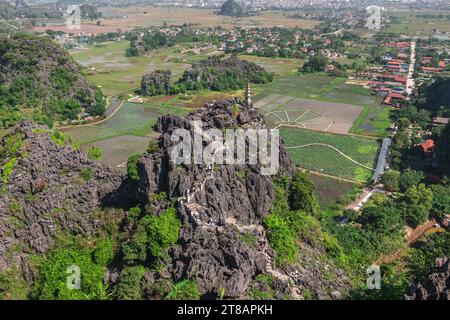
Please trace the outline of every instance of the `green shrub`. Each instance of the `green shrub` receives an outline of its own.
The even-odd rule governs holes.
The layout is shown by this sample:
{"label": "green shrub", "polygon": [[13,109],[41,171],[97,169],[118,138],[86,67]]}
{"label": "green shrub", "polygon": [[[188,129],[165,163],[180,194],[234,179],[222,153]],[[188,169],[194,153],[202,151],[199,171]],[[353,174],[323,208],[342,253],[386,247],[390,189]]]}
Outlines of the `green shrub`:
{"label": "green shrub", "polygon": [[181,227],[181,223],[178,217],[174,208],[170,208],[158,216],[150,216],[149,219],[148,231],[149,245],[149,251],[153,257],[160,257],[163,255],[163,251],[168,247],[173,244],[178,240]]}
{"label": "green shrub", "polygon": [[111,239],[107,239],[102,241],[98,244],[93,252],[93,260],[96,264],[106,266],[111,262],[114,256],[113,245],[112,241]]}
{"label": "green shrub", "polygon": [[0,274],[0,300],[26,300],[28,297],[30,289],[27,283],[21,274],[21,270],[17,268],[12,268],[4,270]]}
{"label": "green shrub", "polygon": [[293,177],[289,187],[288,199],[290,208],[292,210],[298,210],[303,211],[309,214],[316,214],[317,210],[319,207],[318,203],[314,195],[314,191],[315,187],[305,172],[298,171]]}
{"label": "green shrub", "polygon": [[137,221],[142,212],[140,207],[133,207],[128,211],[127,218],[128,222]]}
{"label": "green shrub", "polygon": [[154,193],[149,196],[149,200],[152,201],[161,202],[167,200],[167,194],[165,192],[161,192],[159,193]]}
{"label": "green shrub", "polygon": [[15,166],[17,162],[17,158],[13,157],[14,158],[9,159],[7,163],[4,165],[2,173],[2,182],[4,189],[6,186],[7,183],[8,185],[10,175],[13,173],[14,166]]}
{"label": "green shrub", "polygon": [[159,145],[157,140],[151,140],[148,146],[147,151],[148,154],[152,154],[156,153],[159,149]]}
{"label": "green shrub", "polygon": [[141,156],[142,155],[136,154],[134,154],[128,158],[127,165],[127,173],[129,178],[133,180],[138,181],[139,179],[139,175],[138,171],[137,164]]}
{"label": "green shrub", "polygon": [[[56,249],[49,253],[38,269],[38,277],[35,282],[32,293],[32,297],[36,299],[51,300],[71,300],[86,299],[88,296],[93,295],[98,291],[98,283],[103,282],[104,270],[104,266],[96,264],[93,260],[91,250],[83,248],[74,247],[67,249]],[[74,265],[80,267],[81,289],[70,289],[67,284],[68,280],[71,275],[67,268]]]}
{"label": "green shrub", "polygon": [[265,225],[268,230],[268,239],[271,246],[276,253],[276,265],[281,266],[287,264],[293,263],[296,261],[298,253],[298,248],[295,243],[295,237],[294,233],[290,229],[287,223],[279,216],[275,214],[272,214],[265,217],[264,222]]}
{"label": "green shrub", "polygon": [[91,146],[88,151],[88,155],[89,159],[94,160],[101,160],[103,152],[101,148],[95,146]]}
{"label": "green shrub", "polygon": [[149,241],[147,231],[148,226],[150,222],[150,216],[145,216],[139,221],[135,230],[130,240],[126,243],[122,245],[122,250],[124,257],[124,262],[133,262],[137,261],[144,262],[147,258],[147,250]]}
{"label": "green shrub", "polygon": [[196,282],[193,280],[184,280],[182,281],[177,283],[172,286],[172,290],[170,291],[166,297],[167,299],[174,300],[199,300],[201,295]]}
{"label": "green shrub", "polygon": [[64,146],[72,142],[71,138],[67,135],[57,130],[52,130],[49,134],[49,135],[51,139],[56,145],[60,146]]}
{"label": "green shrub", "polygon": [[142,298],[142,290],[141,281],[145,273],[145,268],[142,266],[130,266],[124,268],[121,273],[119,282],[116,288],[116,295],[117,299],[122,300],[137,300]]}
{"label": "green shrub", "polygon": [[91,169],[89,168],[83,168],[80,172],[80,176],[86,181],[88,181],[92,179],[93,177],[93,173]]}

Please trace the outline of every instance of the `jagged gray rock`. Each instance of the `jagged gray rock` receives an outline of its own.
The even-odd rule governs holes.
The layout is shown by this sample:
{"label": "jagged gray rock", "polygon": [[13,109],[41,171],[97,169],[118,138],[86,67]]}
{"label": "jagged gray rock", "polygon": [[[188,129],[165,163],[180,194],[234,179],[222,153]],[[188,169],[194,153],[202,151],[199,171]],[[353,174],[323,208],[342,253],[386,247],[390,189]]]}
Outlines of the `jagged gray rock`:
{"label": "jagged gray rock", "polygon": [[[48,127],[40,126],[30,121],[24,121],[15,126],[11,131],[0,143],[0,147],[4,147],[8,138],[12,135],[21,135],[23,140],[21,149],[23,156],[18,159],[6,184],[0,183],[0,247],[0,272],[12,265],[20,266],[28,281],[32,282],[32,275],[25,258],[30,254],[44,254],[51,248],[58,232],[87,235],[93,235],[103,222],[96,214],[96,210],[107,204],[117,203],[119,199],[116,193],[123,181],[122,175],[113,168],[99,161],[92,161],[81,150],[76,150],[69,146],[59,146],[50,138]],[[86,182],[81,176],[82,171],[91,176]],[[1,159],[5,164],[8,159]]]}
{"label": "jagged gray rock", "polygon": [[439,267],[439,271],[435,273],[429,275],[426,281],[422,284],[414,284],[410,287],[407,295],[405,295],[405,300],[450,300],[450,258],[446,257],[437,260],[437,264]]}
{"label": "jagged gray rock", "polygon": [[[334,283],[320,276],[323,266],[318,262],[305,272],[298,264],[277,270],[274,265],[274,253],[269,246],[262,220],[269,212],[275,199],[274,181],[279,175],[291,177],[295,169],[282,143],[280,147],[280,171],[278,176],[266,176],[260,174],[261,165],[222,165],[209,167],[205,165],[185,164],[176,165],[169,160],[174,143],[171,139],[171,134],[177,129],[182,128],[190,131],[193,137],[195,129],[192,121],[202,121],[204,131],[211,128],[225,129],[234,128],[267,129],[262,116],[255,109],[245,106],[238,98],[208,104],[185,117],[167,115],[159,118],[155,129],[161,133],[159,141],[159,152],[144,155],[137,164],[140,178],[138,185],[138,197],[144,206],[153,193],[165,192],[169,197],[177,199],[177,211],[183,223],[179,241],[169,251],[168,267],[164,271],[164,277],[170,276],[175,282],[188,278],[195,279],[204,298],[216,298],[221,290],[227,298],[250,298],[255,277],[260,274],[267,274],[272,277],[276,288],[276,298],[290,297],[298,299],[303,298],[299,288],[304,287],[313,290],[319,298],[327,299],[336,298],[349,283],[343,274]],[[309,247],[315,254],[306,254],[307,260],[320,259],[320,254],[326,254]],[[252,245],[242,240],[244,234],[250,234],[257,241]],[[157,278],[162,276],[157,274],[149,278]],[[330,271],[333,266],[325,265]],[[299,255],[302,260],[305,255]]]}

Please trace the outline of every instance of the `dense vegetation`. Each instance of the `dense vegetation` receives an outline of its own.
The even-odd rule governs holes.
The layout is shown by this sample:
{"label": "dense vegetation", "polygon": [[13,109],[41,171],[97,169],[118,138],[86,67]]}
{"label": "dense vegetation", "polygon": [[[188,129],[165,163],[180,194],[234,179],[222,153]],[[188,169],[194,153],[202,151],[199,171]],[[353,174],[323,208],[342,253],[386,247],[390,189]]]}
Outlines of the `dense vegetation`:
{"label": "dense vegetation", "polygon": [[450,78],[438,78],[429,85],[420,87],[419,91],[420,98],[418,102],[419,107],[430,111],[433,115],[450,116]]}
{"label": "dense vegetation", "polygon": [[208,59],[194,63],[191,69],[185,71],[180,80],[172,84],[170,71],[156,71],[143,77],[141,84],[141,89],[142,93],[147,95],[170,94],[182,93],[191,90],[195,90],[208,89],[218,91],[230,89],[241,89],[245,87],[248,82],[259,84],[273,81],[273,75],[267,72],[261,67],[245,60],[239,60],[237,57],[233,56],[227,59],[222,59],[219,57],[209,57]]}
{"label": "dense vegetation", "polygon": [[72,120],[77,119],[77,115],[82,111],[94,116],[103,114],[105,105],[101,91],[88,85],[78,66],[66,52],[48,38],[22,34],[15,34],[8,38],[0,38],[0,127],[10,127],[22,118],[31,118],[40,123],[52,125],[53,121]]}

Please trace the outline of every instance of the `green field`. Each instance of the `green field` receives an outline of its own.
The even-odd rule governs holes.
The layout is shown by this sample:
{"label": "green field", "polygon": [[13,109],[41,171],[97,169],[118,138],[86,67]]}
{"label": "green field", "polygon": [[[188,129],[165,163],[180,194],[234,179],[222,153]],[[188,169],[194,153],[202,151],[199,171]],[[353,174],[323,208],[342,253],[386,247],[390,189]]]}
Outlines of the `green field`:
{"label": "green field", "polygon": [[250,55],[239,55],[239,58],[245,60],[255,63],[263,67],[269,72],[274,73],[279,76],[287,76],[295,74],[298,72],[298,68],[304,64],[305,60],[300,59],[284,58],[277,58],[261,57]]}
{"label": "green field", "polygon": [[[389,15],[396,17],[396,20],[387,27],[386,32],[390,32],[400,34],[430,35],[434,34],[438,30],[442,32],[450,32],[450,24],[446,16],[450,15],[450,10],[445,11],[445,10],[440,11],[432,10],[423,10],[417,11],[412,12],[398,11],[400,12],[389,12]],[[420,15],[431,15],[428,17],[418,15]],[[442,18],[438,17],[442,14]]]}
{"label": "green field", "polygon": [[144,152],[152,136],[154,136],[153,127],[159,116],[166,114],[187,114],[190,110],[186,108],[179,107],[176,102],[172,104],[172,101],[164,102],[160,102],[161,98],[155,97],[143,104],[138,104],[125,102],[122,108],[112,117],[103,123],[96,125],[81,127],[74,126],[63,131],[70,135],[75,142],[85,146],[95,145],[101,147],[104,151],[104,160],[110,164],[117,165],[124,162],[131,154]]}
{"label": "green field", "polygon": [[389,128],[392,122],[390,119],[390,108],[381,106],[382,99],[378,96],[372,95],[371,91],[360,86],[348,84],[346,84],[346,78],[340,78],[317,74],[312,75],[290,76],[276,78],[273,83],[258,86],[254,86],[255,97],[253,101],[258,101],[270,95],[274,94],[339,103],[358,105],[363,107],[363,111],[359,116],[350,132],[357,134],[376,136],[386,136]]}
{"label": "green field", "polygon": [[[340,135],[325,133],[294,128],[281,128],[280,133],[287,147],[293,147],[316,143],[328,144],[338,149],[346,155],[358,162],[371,168],[375,168],[378,153],[380,145],[377,140],[360,137]],[[328,147],[314,145],[303,148],[293,149],[288,149],[289,154],[296,165],[305,169],[324,173],[338,177],[363,182],[367,181],[372,177],[373,172],[352,162],[341,155],[336,151]]]}
{"label": "green field", "polygon": [[96,46],[72,50],[71,54],[77,62],[86,67],[85,73],[88,80],[93,84],[100,87],[105,95],[109,96],[118,94],[124,91],[139,87],[142,76],[147,73],[160,69],[170,69],[174,75],[179,75],[195,61],[206,58],[209,54],[194,55],[187,53],[180,53],[188,46],[179,45],[169,48],[154,51],[150,56],[130,57],[125,56],[125,51],[129,46],[129,41],[121,41],[119,42],[111,42],[101,46]]}
{"label": "green field", "polygon": [[394,112],[392,108],[385,106],[381,105],[377,106],[370,105],[366,105],[349,132],[356,134],[376,136],[385,137],[389,134],[389,129],[392,123],[391,117]]}
{"label": "green field", "polygon": [[359,185],[354,183],[348,182],[325,176],[311,173],[309,176],[311,180],[315,186],[315,195],[318,201],[321,208],[325,209],[340,199],[344,197],[351,192],[354,187]]}

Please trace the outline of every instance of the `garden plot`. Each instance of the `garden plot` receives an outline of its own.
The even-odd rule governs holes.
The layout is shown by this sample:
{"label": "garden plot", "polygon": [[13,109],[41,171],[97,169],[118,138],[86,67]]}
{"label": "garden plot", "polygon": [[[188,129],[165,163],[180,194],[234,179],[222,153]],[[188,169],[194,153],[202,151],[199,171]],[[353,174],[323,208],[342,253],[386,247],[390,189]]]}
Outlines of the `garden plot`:
{"label": "garden plot", "polygon": [[265,115],[267,123],[270,127],[295,127],[314,130],[325,131],[333,133],[348,133],[361,112],[363,107],[355,105],[314,100],[297,98],[289,96],[281,96],[274,94],[265,97],[261,100],[255,103],[256,108]]}

